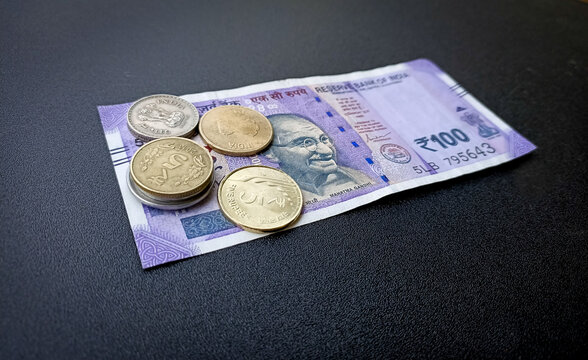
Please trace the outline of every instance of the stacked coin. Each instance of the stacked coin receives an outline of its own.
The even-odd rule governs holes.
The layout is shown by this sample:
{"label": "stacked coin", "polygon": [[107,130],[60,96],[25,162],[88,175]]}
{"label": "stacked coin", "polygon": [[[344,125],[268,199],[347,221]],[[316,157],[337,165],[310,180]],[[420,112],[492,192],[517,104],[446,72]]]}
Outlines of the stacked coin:
{"label": "stacked coin", "polygon": [[302,192],[296,182],[283,171],[265,166],[256,165],[238,168],[227,175],[219,185],[218,200],[221,210],[225,217],[235,224],[246,230],[256,232],[275,231],[288,226],[297,220],[301,213],[303,204]]}
{"label": "stacked coin", "polygon": [[152,207],[168,210],[175,210],[192,206],[206,197],[212,188],[213,182],[213,161],[208,151],[194,141],[179,137],[169,137],[151,141],[140,148],[134,155],[130,163],[128,182],[129,190],[143,203]]}
{"label": "stacked coin", "polygon": [[258,112],[243,106],[233,105],[227,105],[216,107],[204,114],[199,124],[199,132],[203,140],[212,148],[219,153],[232,156],[246,156],[255,154],[263,150],[271,143],[273,136],[273,129],[271,124],[265,116]]}
{"label": "stacked coin", "polygon": [[138,100],[132,105],[127,114],[127,123],[129,130],[135,137],[144,141],[149,141],[160,138],[173,136],[191,138],[195,133],[199,119],[199,113],[193,104],[177,96],[160,94],[145,97]]}
{"label": "stacked coin", "polygon": [[[199,120],[199,114],[192,104],[178,97],[167,95],[153,95],[138,100],[129,109],[127,118],[129,131],[136,137],[147,142],[134,155],[130,163],[127,182],[130,190],[141,202],[149,206],[166,210],[175,210],[192,206],[204,199],[210,192],[213,186],[213,160],[208,151],[193,141],[186,138],[194,135],[197,126],[203,140],[217,152],[232,156],[246,156],[256,154],[268,147],[273,138],[273,128],[268,119],[259,112],[245,107],[231,105],[218,107],[209,111]],[[218,200],[221,211],[227,219],[246,230],[256,232],[274,231],[289,226],[301,215],[303,201],[301,189],[292,178],[280,170],[265,166],[247,166],[235,170],[228,174],[219,185]]]}

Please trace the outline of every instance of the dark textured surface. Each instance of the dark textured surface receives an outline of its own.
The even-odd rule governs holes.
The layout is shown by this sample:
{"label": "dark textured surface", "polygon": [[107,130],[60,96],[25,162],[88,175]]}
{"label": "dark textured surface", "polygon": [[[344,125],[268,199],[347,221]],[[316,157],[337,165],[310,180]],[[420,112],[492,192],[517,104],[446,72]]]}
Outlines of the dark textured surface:
{"label": "dark textured surface", "polygon": [[[2,2],[0,6],[0,129],[2,149],[0,153],[0,354],[1,358],[224,358],[313,357],[541,358],[569,356],[586,349],[588,275],[586,149],[588,131],[588,4],[570,0],[524,1],[290,2],[282,4],[240,1],[198,5],[192,2]],[[532,155],[480,173],[395,195],[336,217],[206,255],[143,272],[141,268],[95,105],[127,102],[151,93],[181,94],[234,87],[290,77],[343,73],[429,57],[496,113],[540,148]]]}

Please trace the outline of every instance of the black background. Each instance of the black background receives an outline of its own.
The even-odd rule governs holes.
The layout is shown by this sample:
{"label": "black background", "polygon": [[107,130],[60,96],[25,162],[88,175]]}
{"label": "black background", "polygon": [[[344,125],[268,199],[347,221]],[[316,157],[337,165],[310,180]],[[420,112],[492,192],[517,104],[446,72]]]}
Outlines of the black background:
{"label": "black background", "polygon": [[[0,353],[2,358],[79,358],[374,357],[543,358],[575,354],[587,348],[587,221],[588,5],[577,1],[324,1],[161,2],[129,1],[56,2],[2,1],[0,8],[1,199],[0,236]],[[338,216],[227,249],[145,271],[140,264],[96,108],[100,105],[128,102],[153,93],[182,94],[230,88],[285,78],[345,73],[421,58],[430,58],[539,149],[529,156],[471,175],[397,194]]]}

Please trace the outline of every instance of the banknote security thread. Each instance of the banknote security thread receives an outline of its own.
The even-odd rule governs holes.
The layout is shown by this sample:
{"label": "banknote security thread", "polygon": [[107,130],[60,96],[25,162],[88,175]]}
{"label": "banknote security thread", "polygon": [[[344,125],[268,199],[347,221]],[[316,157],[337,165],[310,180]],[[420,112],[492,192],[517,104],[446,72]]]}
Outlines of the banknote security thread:
{"label": "banknote security thread", "polygon": [[213,160],[208,151],[190,139],[178,137],[170,137],[152,141],[142,146],[134,155],[130,162],[128,183],[130,191],[142,202],[150,206],[165,209],[177,209],[190,206],[198,202],[205,193],[209,192],[213,179]]}
{"label": "banknote security thread", "polygon": [[129,130],[135,137],[144,141],[150,141],[156,139],[168,137],[184,137],[188,138],[193,136],[196,130],[199,120],[199,113],[193,104],[177,96],[161,94],[144,97],[136,101],[129,109],[127,113],[127,125]]}
{"label": "banknote security thread", "polygon": [[245,230],[256,232],[263,232],[279,230],[295,222],[301,214],[303,203],[302,193],[296,182],[283,171],[268,166],[254,165],[239,168],[231,172],[221,181],[218,191],[218,200],[221,212],[232,222]]}
{"label": "banknote security thread", "polygon": [[221,154],[233,156],[246,156],[255,154],[263,150],[271,143],[273,136],[273,129],[271,124],[265,116],[254,110],[243,106],[235,105],[226,105],[214,108],[205,113],[199,123],[199,133],[203,140],[212,148]]}

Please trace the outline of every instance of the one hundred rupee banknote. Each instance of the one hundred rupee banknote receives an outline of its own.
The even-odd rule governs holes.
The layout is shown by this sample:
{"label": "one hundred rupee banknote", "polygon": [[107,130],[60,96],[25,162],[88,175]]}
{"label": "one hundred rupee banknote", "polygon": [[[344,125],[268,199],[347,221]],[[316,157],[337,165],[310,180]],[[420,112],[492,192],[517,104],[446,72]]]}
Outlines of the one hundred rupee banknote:
{"label": "one hundred rupee banknote", "polygon": [[[210,197],[193,207],[177,211],[165,211],[142,205],[130,192],[127,186],[127,175],[130,159],[143,143],[132,136],[127,128],[126,115],[131,103],[97,107],[100,116],[120,188],[143,268],[206,253],[248,241],[265,235],[243,231],[223,217],[216,198],[216,190],[223,177],[236,168],[254,164],[260,164],[280,168],[291,176],[302,189],[304,200],[303,215],[293,226],[299,226],[332,216],[400,191],[452,178],[503,163],[533,151],[536,147],[478,101],[454,80],[430,61],[421,59],[415,61],[347,74],[275,81],[234,89],[181,96],[195,105],[201,115],[215,107],[223,105],[242,105],[261,112],[270,120],[274,129],[272,145],[262,153],[247,157],[224,156],[213,151],[215,184]],[[193,140],[205,146],[197,134]]]}

